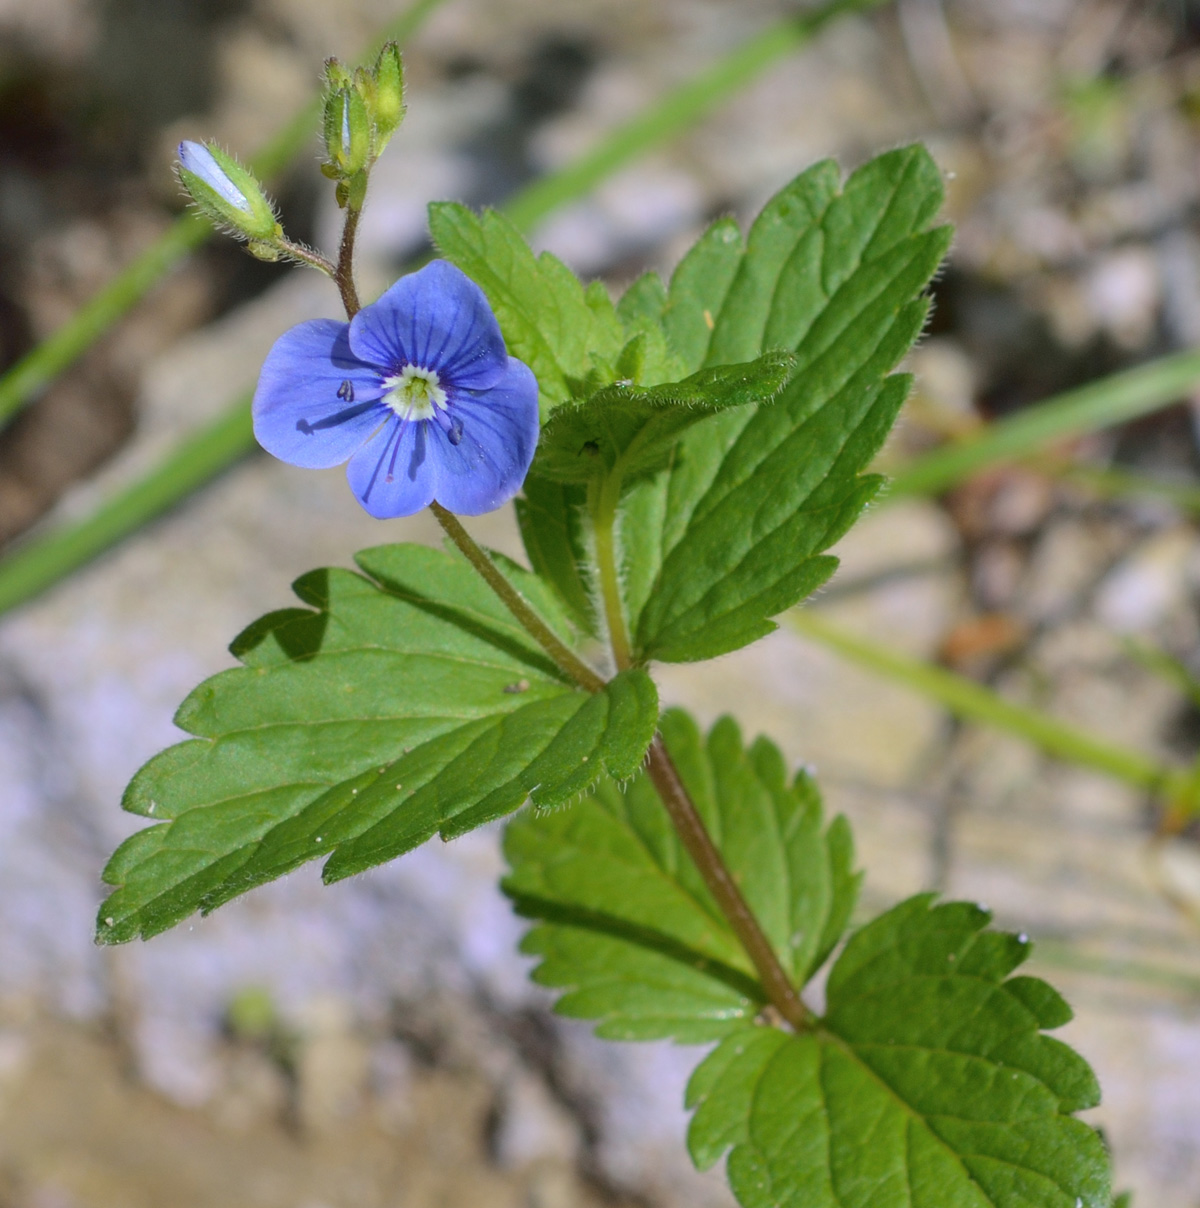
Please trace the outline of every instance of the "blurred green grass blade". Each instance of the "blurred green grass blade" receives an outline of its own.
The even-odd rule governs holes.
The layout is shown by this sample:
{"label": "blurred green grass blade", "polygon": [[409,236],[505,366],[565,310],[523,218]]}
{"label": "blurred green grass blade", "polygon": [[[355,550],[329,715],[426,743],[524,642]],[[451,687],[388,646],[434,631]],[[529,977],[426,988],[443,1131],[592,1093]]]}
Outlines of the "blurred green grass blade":
{"label": "blurred green grass blade", "polygon": [[64,524],[29,542],[0,562],[0,614],[37,594],[125,536],[138,529],[239,459],[254,446],[248,394],[169,455],[156,469],[101,505],[93,514],[80,521]]}
{"label": "blurred green grass blade", "polygon": [[204,242],[214,230],[206,219],[190,211],[177,218],[163,235],[129,264],[110,282],[79,308],[66,322],[19,360],[0,379],[0,426],[7,421],[77,359],[124,315],[175,263]]}
{"label": "blurred green grass blade", "polygon": [[1053,442],[1073,438],[1144,415],[1185,396],[1200,383],[1200,351],[1190,350],[1164,357],[1064,393],[981,429],[978,433],[916,459],[893,476],[888,494],[892,498],[940,493],[986,468],[1021,459]]}
{"label": "blurred green grass blade", "polygon": [[815,608],[794,609],[786,616],[791,629],[870,671],[904,685],[941,704],[958,717],[994,726],[1029,742],[1049,756],[1102,773],[1142,790],[1175,794],[1187,788],[1187,770],[1162,766],[1147,756],[1091,734],[1037,710],[1005,700],[987,686],[947,670],[897,652],[827,622]]}
{"label": "blurred green grass blade", "polygon": [[1136,498],[1160,500],[1186,513],[1200,516],[1200,482],[1186,482],[1129,471],[1118,467],[1103,467],[1071,462],[1054,462],[1043,465],[1040,459],[1031,463],[1034,469],[1043,470],[1049,476],[1064,482],[1078,484],[1103,499],[1129,499]]}
{"label": "blurred green grass blade", "polygon": [[1126,653],[1145,668],[1172,685],[1191,702],[1195,708],[1200,709],[1200,681],[1184,663],[1156,644],[1143,640],[1128,638],[1123,643]]}
{"label": "blurred green grass blade", "polygon": [[[178,217],[161,237],[76,311],[74,315],[0,377],[0,427],[80,357],[164,276],[169,268],[208,239],[214,229],[207,220],[190,211]],[[268,180],[281,172],[303,150],[306,142],[315,137],[321,106],[319,95],[303,107],[249,162],[254,173]],[[384,28],[373,47],[389,39],[405,41],[443,0],[418,0]]]}
{"label": "blurred green grass blade", "polygon": [[532,183],[505,207],[508,216],[520,227],[529,227],[551,211],[589,192],[601,181],[645,151],[684,131],[715,106],[757,77],[774,62],[812,39],[825,25],[841,16],[881,6],[887,0],[832,0],[805,13],[789,17],[768,27],[707,69],[676,87],[651,107],[610,134],[598,146],[563,169]]}
{"label": "blurred green grass blade", "polygon": [[[209,427],[184,441],[159,468],[100,506],[90,518],[65,524],[27,542],[0,560],[0,614],[33,597],[174,505],[253,448],[248,400],[243,396]],[[532,223],[551,209],[583,196],[604,175],[625,165],[651,146],[679,132],[686,124],[707,112],[717,80],[725,80],[725,94],[753,78],[748,63],[760,72],[786,48],[799,46],[827,22],[840,15],[875,7],[883,0],[831,0],[808,15],[782,22],[733,51],[729,57],[669,94],[645,116],[618,130],[580,161],[528,187],[511,199],[505,210],[518,223]],[[419,0],[387,32],[400,41],[399,26],[407,20],[409,32],[441,0]],[[0,379],[0,424],[4,418],[5,379]],[[672,115],[670,122],[653,120],[660,107]],[[281,136],[302,129],[300,115]],[[207,236],[207,223],[194,219],[203,229],[196,241]],[[561,178],[569,179],[569,190],[554,183]],[[734,62],[736,72],[721,67]],[[778,41],[778,52],[766,53]],[[275,156],[283,152],[273,144]],[[680,98],[691,98],[685,107]]]}

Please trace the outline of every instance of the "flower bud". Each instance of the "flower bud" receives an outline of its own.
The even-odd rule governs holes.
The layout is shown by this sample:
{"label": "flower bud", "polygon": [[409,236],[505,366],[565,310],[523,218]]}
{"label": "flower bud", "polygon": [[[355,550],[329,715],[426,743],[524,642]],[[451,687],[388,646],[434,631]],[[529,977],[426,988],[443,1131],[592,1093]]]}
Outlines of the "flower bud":
{"label": "flower bud", "polygon": [[403,63],[398,44],[389,41],[382,49],[374,69],[375,92],[373,114],[381,148],[399,126],[405,116]]}
{"label": "flower bud", "polygon": [[199,209],[216,223],[252,240],[270,242],[281,233],[273,208],[256,178],[232,157],[212,143],[202,144],[185,140],[179,144],[178,177]]}
{"label": "flower bud", "polygon": [[333,91],[349,86],[352,82],[350,74],[336,57],[330,57],[325,61],[324,72],[328,90]]}
{"label": "flower bud", "polygon": [[363,96],[352,86],[346,86],[330,92],[326,99],[324,119],[324,134],[329,165],[343,178],[353,175],[365,166],[370,150],[370,120]]}

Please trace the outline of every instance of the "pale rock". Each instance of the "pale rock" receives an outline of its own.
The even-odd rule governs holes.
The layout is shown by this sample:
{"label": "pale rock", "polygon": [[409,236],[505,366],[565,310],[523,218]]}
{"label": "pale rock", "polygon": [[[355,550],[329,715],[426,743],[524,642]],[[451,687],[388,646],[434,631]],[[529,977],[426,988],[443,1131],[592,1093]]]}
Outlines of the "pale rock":
{"label": "pale rock", "polygon": [[92,51],[98,34],[98,9],[87,0],[40,0],[35,5],[23,0],[0,0],[0,34],[11,43],[19,45],[21,41],[42,54],[69,62],[83,61]]}
{"label": "pale rock", "polygon": [[[906,359],[906,368],[913,373],[917,398],[932,405],[939,416],[957,421],[975,422],[979,418],[974,405],[979,383],[977,367],[960,342],[950,336],[936,336],[923,341],[914,348]],[[915,400],[909,400],[910,409]]]}
{"label": "pale rock", "polygon": [[[862,632],[908,654],[927,657],[937,648],[950,624],[962,592],[953,561],[960,547],[956,532],[945,512],[927,501],[901,500],[873,507],[832,550],[841,563],[830,585],[831,606],[836,597],[837,624]],[[877,578],[885,580],[873,590],[842,598],[838,595],[847,585]],[[900,574],[913,569],[921,573]]]}
{"label": "pale rock", "polygon": [[297,1087],[297,1107],[300,1120],[305,1128],[320,1132],[349,1119],[360,1109],[369,1073],[369,1049],[358,1030],[348,1003],[332,995],[323,995],[304,1004],[296,1019],[297,1034],[294,1059]]}
{"label": "pale rock", "polygon": [[213,1096],[209,1106],[211,1114],[218,1127],[233,1133],[246,1132],[267,1121],[284,1118],[289,1098],[288,1082],[280,1065],[265,1054],[242,1044],[226,1054],[224,1079],[218,1093]]}
{"label": "pale rock", "polygon": [[660,244],[676,231],[693,227],[703,216],[705,197],[694,177],[671,166],[664,156],[643,158],[637,166],[610,177],[585,200],[559,211],[536,229],[532,243],[536,250],[548,250],[567,262],[574,270],[584,275],[599,272],[614,262]]}
{"label": "pale rock", "polygon": [[369,1080],[377,1119],[384,1130],[393,1134],[400,1134],[413,1123],[414,1113],[413,1104],[414,1062],[410,1049],[396,1040],[378,1040],[371,1046]]}
{"label": "pale rock", "polygon": [[18,1089],[31,1063],[32,1055],[32,1042],[27,1031],[14,1028],[2,1028],[0,1032],[0,1100],[6,1099]]}
{"label": "pale rock", "polygon": [[992,612],[1009,611],[1017,604],[1020,586],[1026,570],[1025,557],[1019,544],[1015,541],[1001,538],[982,541],[977,546],[971,569],[971,582],[975,599],[979,607]]}
{"label": "pale rock", "polygon": [[517,1169],[548,1161],[569,1164],[578,1158],[581,1146],[579,1128],[568,1112],[551,1096],[544,1080],[531,1073],[515,1068],[500,1088],[496,1122],[493,1137],[493,1152],[502,1168]]}
{"label": "pale rock", "polygon": [[[203,119],[204,136],[225,142],[240,155],[250,156],[275,136],[281,125],[281,116],[298,113],[311,99],[321,58],[305,56],[293,40],[267,37],[261,28],[249,23],[238,23],[216,45],[216,68],[221,80],[216,94],[221,98],[218,112]],[[190,128],[196,133],[199,123],[193,118]]]}
{"label": "pale rock", "polygon": [[134,1042],[138,1073],[144,1082],[175,1104],[185,1107],[198,1107],[209,1103],[221,1085],[221,1072],[215,1056],[216,1029],[213,1018],[194,1013],[171,1014],[143,1011],[138,1017]]}
{"label": "pale rock", "polygon": [[1082,520],[1068,518],[1051,525],[1037,543],[1031,555],[1027,579],[1018,601],[1022,617],[1037,625],[1063,619],[1074,607],[1082,594],[1103,574],[1108,558],[1108,547],[1100,534]]}
{"label": "pale rock", "polygon": [[575,1208],[583,1202],[583,1194],[578,1176],[570,1166],[546,1163],[539,1166],[531,1172],[529,1180],[527,1208]]}
{"label": "pale rock", "polygon": [[1178,837],[1153,845],[1148,854],[1155,873],[1164,892],[1195,918],[1200,920],[1200,847],[1193,839]]}
{"label": "pale rock", "polygon": [[1043,261],[1054,263],[1079,258],[1087,252],[1087,245],[1082,233],[1068,213],[1058,206],[1034,205],[1021,211],[1014,219],[1014,235],[1017,242],[1033,256]]}
{"label": "pale rock", "polygon": [[1119,634],[1144,633],[1163,621],[1170,612],[1186,603],[1189,597],[1189,572],[1196,560],[1196,536],[1191,527],[1181,525],[1154,535],[1135,550],[1106,576],[1097,595],[1095,610],[1100,620]]}
{"label": "pale rock", "polygon": [[1088,302],[1098,324],[1121,347],[1135,349],[1143,347],[1150,337],[1161,301],[1161,284],[1157,261],[1151,249],[1141,247],[1127,247],[1105,254],[1088,272],[1085,286]]}

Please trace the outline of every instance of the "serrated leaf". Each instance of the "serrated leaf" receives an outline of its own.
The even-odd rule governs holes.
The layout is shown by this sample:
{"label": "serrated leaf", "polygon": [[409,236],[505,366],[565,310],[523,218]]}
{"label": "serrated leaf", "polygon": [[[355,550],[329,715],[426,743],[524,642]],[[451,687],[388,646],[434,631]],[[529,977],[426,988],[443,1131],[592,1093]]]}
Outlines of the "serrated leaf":
{"label": "serrated leaf", "polygon": [[[712,1040],[749,1025],[766,1001],[751,964],[682,847],[649,780],[641,774],[623,788],[603,781],[594,796],[562,812],[523,815],[508,825],[504,846],[512,871],[503,886],[521,912],[542,921],[526,938],[523,950],[543,957],[534,979],[568,991],[556,1005],[561,1013],[597,1020],[600,1035],[629,1039],[669,1036],[684,1043]],[[763,738],[745,749],[734,721],[723,718],[704,739],[686,713],[671,709],[661,720],[663,738],[704,821],[789,974],[800,984],[808,979],[842,935],[858,889],[848,831],[841,819],[824,829],[817,790],[804,775],[788,785],[781,753]]]}
{"label": "serrated leaf", "polygon": [[[176,716],[177,725],[197,737],[164,751],[143,767],[125,792],[124,808],[163,821],[132,836],[115,853],[104,875],[117,888],[101,908],[97,938],[105,943],[152,935],[317,857],[327,856],[325,880],[338,879],[399,855],[439,833],[446,839],[510,812],[528,797],[550,806],[586,792],[602,773],[624,778],[636,773],[657,725],[657,696],[644,672],[623,673],[594,696],[567,683],[463,558],[412,544],[367,549],[356,558],[364,574],[335,570],[312,572],[296,582],[296,592],[311,609],[283,609],[252,625],[232,646],[246,666],[211,677],[188,697]],[[536,577],[497,558],[506,575],[554,621],[551,598]]]}
{"label": "serrated leaf", "polygon": [[516,227],[504,216],[489,209],[478,215],[458,203],[440,202],[428,207],[431,235],[442,254],[476,281],[484,291],[501,326],[510,354],[526,362],[538,379],[543,418],[560,403],[585,393],[585,384],[599,366],[605,381],[612,380],[611,366],[627,339],[603,283],[596,282],[586,290],[570,270],[549,252],[536,257]]}
{"label": "serrated leaf", "polygon": [[683,261],[673,277],[662,319],[670,347],[686,366],[744,361],[773,346],[794,350],[799,361],[791,383],[772,406],[731,411],[699,425],[683,438],[670,467],[627,499],[622,521],[627,611],[641,657],[684,662],[715,656],[754,640],[775,628],[771,617],[805,597],[831,574],[836,563],[822,553],[844,533],[879,487],[880,480],[862,473],[879,448],[908,392],[907,378],[887,375],[920,332],[927,311],[923,291],[949,245],[949,228],[926,229],[942,200],[940,173],[922,147],[910,147],[879,157],[854,173],[839,191],[839,172],[830,162],[815,165],[776,195],[753,224],[743,253],[735,227],[716,225]]}
{"label": "serrated leaf", "polygon": [[727,1171],[738,1201],[750,1208],[1102,1208],[1110,1204],[1108,1163],[1100,1135],[1071,1114],[1099,1102],[1098,1087],[1085,1061],[1064,1044],[1043,1034],[1047,1018],[1064,1023],[1057,995],[1035,979],[1007,977],[1029,954],[1027,942],[987,929],[988,913],[963,902],[932,907],[932,895],[921,895],[897,906],[855,934],[832,969],[827,988],[827,1014],[815,1030],[799,1034],[759,1028],[729,1037],[698,1067],[689,1085],[687,1105],[694,1109],[688,1146],[698,1167],[707,1168],[729,1151]]}
{"label": "serrated leaf", "polygon": [[535,472],[542,478],[565,483],[581,484],[616,473],[625,483],[662,469],[676,443],[691,426],[719,411],[773,399],[788,380],[795,360],[787,353],[772,352],[748,363],[703,369],[681,381],[642,388],[626,381],[601,389],[586,400],[557,407],[543,428],[535,461]]}

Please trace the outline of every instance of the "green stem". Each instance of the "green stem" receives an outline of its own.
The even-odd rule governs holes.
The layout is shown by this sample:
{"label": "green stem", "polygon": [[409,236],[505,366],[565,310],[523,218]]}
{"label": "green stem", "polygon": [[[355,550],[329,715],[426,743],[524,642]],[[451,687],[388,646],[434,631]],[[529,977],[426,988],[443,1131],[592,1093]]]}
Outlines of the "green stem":
{"label": "green stem", "polygon": [[993,465],[1014,462],[1054,442],[1070,439],[1141,416],[1182,398],[1200,383],[1200,351],[1191,350],[1159,359],[1062,394],[998,422],[984,426],[977,433],[920,457],[894,474],[887,497],[936,494]]}
{"label": "green stem", "polygon": [[632,651],[625,618],[615,551],[615,525],[621,479],[615,472],[602,479],[593,479],[588,488],[588,505],[593,523],[596,557],[602,600],[611,649],[616,667],[620,671],[632,666]]}
{"label": "green stem", "polygon": [[1058,720],[1042,712],[1007,701],[986,686],[965,677],[899,653],[830,624],[814,608],[794,609],[786,615],[792,629],[868,670],[902,684],[942,704],[957,716],[997,727],[1027,741],[1054,758],[1092,769],[1139,789],[1176,796],[1187,791],[1189,771],[1160,765],[1147,757]]}
{"label": "green stem", "polygon": [[516,618],[569,678],[587,691],[598,692],[604,689],[605,681],[566,646],[504,576],[484,550],[472,539],[454,513],[434,502],[429,506],[445,532]]}
{"label": "green stem", "polygon": [[[214,231],[207,220],[189,211],[175,220],[165,233],[86,303],[74,315],[0,377],[0,426],[63,372],[158,283],[173,265],[205,242]],[[250,160],[251,171],[266,180],[276,176],[303,150],[319,121],[322,100],[316,97],[294,116],[279,133]],[[405,41],[444,0],[418,0],[382,30],[367,58],[387,40]]]}
{"label": "green stem", "polygon": [[754,965],[770,1002],[793,1028],[804,1031],[811,1023],[810,1013],[783,968],[770,943],[707,831],[660,737],[656,736],[647,753],[646,770],[659,795],[684,846]]}

